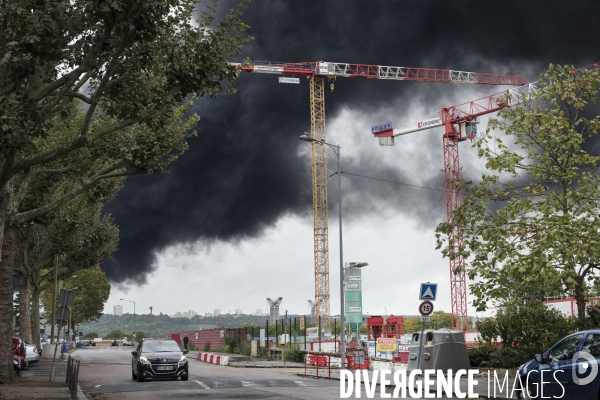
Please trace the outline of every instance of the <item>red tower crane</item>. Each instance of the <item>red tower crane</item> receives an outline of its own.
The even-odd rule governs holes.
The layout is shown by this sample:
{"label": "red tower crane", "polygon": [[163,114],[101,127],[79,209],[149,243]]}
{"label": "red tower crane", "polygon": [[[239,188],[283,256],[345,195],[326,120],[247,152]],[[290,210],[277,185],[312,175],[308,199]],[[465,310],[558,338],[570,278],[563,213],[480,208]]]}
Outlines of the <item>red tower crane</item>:
{"label": "red tower crane", "polygon": [[[328,232],[327,179],[325,129],[324,78],[330,80],[330,89],[334,89],[334,82],[337,77],[398,80],[429,82],[504,85],[522,85],[528,83],[523,77],[439,69],[401,67],[316,61],[318,62],[289,63],[275,62],[255,62],[251,64],[230,63],[245,72],[284,75],[278,80],[283,83],[300,83],[300,78],[284,78],[306,76],[310,83],[310,102],[312,151],[312,175],[314,226],[314,244],[315,306],[316,318],[323,317],[324,325],[329,327],[330,315],[329,267]],[[342,259],[339,267],[343,271]]]}
{"label": "red tower crane", "polygon": [[[372,126],[372,132],[382,146],[393,146],[395,137],[410,133],[444,126],[444,132],[442,137],[446,198],[446,210],[448,223],[453,221],[453,211],[462,205],[462,193],[460,189],[455,183],[460,181],[460,168],[458,143],[474,137],[476,133],[477,117],[495,112],[518,104],[540,90],[538,82],[534,82],[475,100],[442,109],[413,122],[398,128],[393,128],[391,122]],[[467,289],[465,268],[463,257],[459,254],[450,259],[450,272],[452,319],[452,328],[466,331],[468,327],[467,314]],[[455,249],[463,244],[463,235],[459,228],[455,228],[449,235],[449,243],[455,243]],[[590,69],[600,69],[600,62],[583,68]]]}

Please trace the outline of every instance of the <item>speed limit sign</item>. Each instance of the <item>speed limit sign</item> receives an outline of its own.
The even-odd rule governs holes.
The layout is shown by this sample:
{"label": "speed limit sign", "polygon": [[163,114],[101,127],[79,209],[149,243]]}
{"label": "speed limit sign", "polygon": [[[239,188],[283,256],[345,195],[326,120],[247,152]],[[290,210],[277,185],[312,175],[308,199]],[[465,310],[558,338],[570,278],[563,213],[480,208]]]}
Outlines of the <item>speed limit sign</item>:
{"label": "speed limit sign", "polygon": [[423,316],[428,316],[432,314],[434,307],[433,308],[433,303],[430,301],[424,301],[420,304],[419,309],[419,313]]}

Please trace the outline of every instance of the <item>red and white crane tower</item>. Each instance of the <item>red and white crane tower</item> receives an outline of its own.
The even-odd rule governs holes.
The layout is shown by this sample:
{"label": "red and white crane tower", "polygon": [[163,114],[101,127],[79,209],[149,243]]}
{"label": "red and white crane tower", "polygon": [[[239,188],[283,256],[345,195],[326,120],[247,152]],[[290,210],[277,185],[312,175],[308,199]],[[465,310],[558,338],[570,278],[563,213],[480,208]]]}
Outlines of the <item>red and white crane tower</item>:
{"label": "red and white crane tower", "polygon": [[[473,139],[476,134],[477,117],[499,111],[504,108],[519,104],[540,90],[538,81],[475,100],[442,109],[426,116],[416,121],[397,128],[393,127],[392,123],[379,124],[372,127],[372,134],[379,139],[380,146],[394,146],[395,137],[419,131],[427,130],[443,126],[444,130],[442,137],[446,198],[446,210],[448,223],[453,221],[453,211],[462,205],[462,193],[460,188],[457,184],[460,180],[460,168],[458,144],[467,139]],[[455,257],[450,258],[450,271],[452,322],[453,329],[467,330],[468,326],[467,315],[467,289],[465,263],[462,255],[456,253]],[[459,227],[455,227],[448,237],[450,243],[454,243],[454,250],[463,245],[463,234]],[[596,70],[600,68],[600,62],[583,68]],[[451,248],[450,252],[455,253]]]}
{"label": "red and white crane tower", "polygon": [[316,317],[322,317],[323,324],[328,328],[330,321],[329,259],[326,147],[325,122],[325,106],[324,97],[325,77],[330,83],[330,89],[334,90],[334,81],[338,77],[430,82],[521,86],[527,82],[523,77],[439,69],[402,67],[317,61],[317,62],[290,63],[276,62],[255,62],[250,64],[230,63],[245,72],[282,75],[278,80],[283,83],[300,83],[299,77],[306,76],[310,84],[310,105],[312,150],[312,174],[314,226],[314,243],[315,309]]}

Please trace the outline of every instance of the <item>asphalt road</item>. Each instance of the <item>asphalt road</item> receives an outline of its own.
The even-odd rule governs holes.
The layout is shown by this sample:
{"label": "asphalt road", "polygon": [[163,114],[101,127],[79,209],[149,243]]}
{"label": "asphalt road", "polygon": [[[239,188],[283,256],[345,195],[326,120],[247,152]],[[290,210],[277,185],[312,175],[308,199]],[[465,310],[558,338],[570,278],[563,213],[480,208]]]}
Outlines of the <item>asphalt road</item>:
{"label": "asphalt road", "polygon": [[191,358],[189,360],[189,381],[174,380],[162,381],[147,381],[142,383],[132,380],[131,371],[131,347],[107,348],[79,348],[70,355],[80,362],[79,384],[94,400],[115,399],[179,399],[183,398],[220,399],[340,399],[339,381],[333,381],[299,377],[298,373],[304,371],[299,369],[287,369],[237,368],[203,363]]}

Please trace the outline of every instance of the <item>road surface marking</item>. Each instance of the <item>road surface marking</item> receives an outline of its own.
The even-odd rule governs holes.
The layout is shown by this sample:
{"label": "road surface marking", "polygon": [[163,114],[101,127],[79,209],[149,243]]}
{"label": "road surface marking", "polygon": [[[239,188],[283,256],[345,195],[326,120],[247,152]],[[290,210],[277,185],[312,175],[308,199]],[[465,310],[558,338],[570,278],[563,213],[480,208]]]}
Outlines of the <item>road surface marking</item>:
{"label": "road surface marking", "polygon": [[257,386],[255,385],[257,384],[253,383],[246,381],[241,381],[242,386],[244,387]]}
{"label": "road surface marking", "polygon": [[96,385],[95,388],[101,387],[103,385]]}
{"label": "road surface marking", "polygon": [[210,389],[211,388],[202,382],[194,380],[196,381],[193,381],[197,383],[201,386],[206,389]]}
{"label": "road surface marking", "polygon": [[306,386],[306,384],[302,381],[293,381],[299,386]]}

